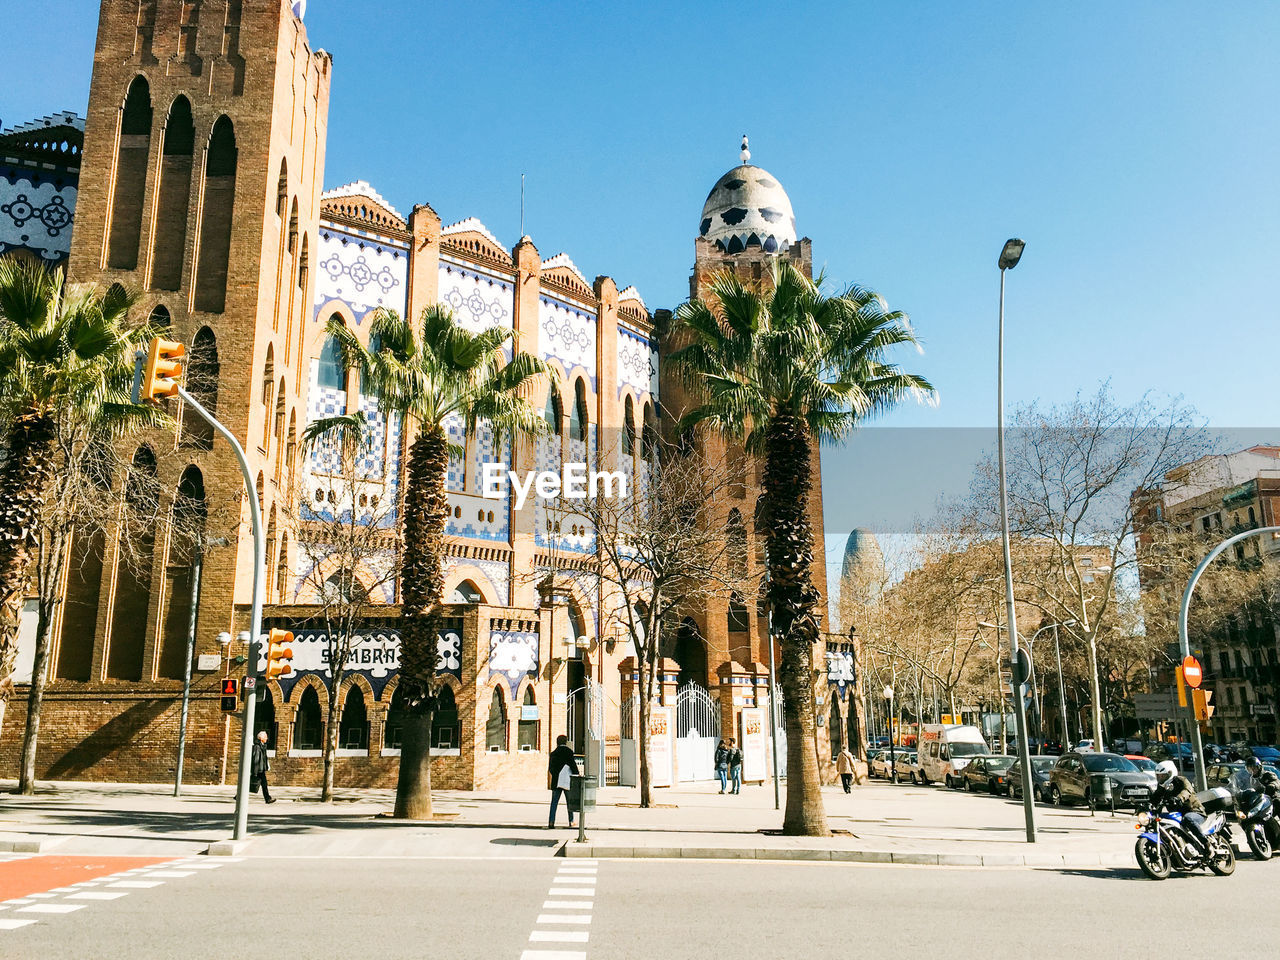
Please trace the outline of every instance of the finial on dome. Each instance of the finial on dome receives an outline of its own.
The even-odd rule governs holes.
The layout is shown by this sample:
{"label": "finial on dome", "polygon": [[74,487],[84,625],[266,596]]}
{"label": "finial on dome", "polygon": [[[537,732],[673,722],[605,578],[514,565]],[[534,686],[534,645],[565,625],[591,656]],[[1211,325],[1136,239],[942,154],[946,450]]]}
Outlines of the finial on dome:
{"label": "finial on dome", "polygon": [[748,138],[745,133],[742,138],[740,155],[742,163],[745,164],[749,162],[751,156],[748,143]]}

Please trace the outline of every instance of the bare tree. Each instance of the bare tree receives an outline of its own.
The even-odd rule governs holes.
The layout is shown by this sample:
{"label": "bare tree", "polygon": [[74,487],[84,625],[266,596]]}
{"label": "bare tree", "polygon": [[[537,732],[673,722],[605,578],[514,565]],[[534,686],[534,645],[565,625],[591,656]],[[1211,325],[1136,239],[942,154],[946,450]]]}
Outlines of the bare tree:
{"label": "bare tree", "polygon": [[729,595],[756,596],[747,574],[746,541],[726,529],[726,518],[717,514],[716,505],[730,484],[730,472],[722,464],[710,462],[699,452],[660,446],[655,439],[645,453],[655,452],[624,494],[565,501],[565,509],[584,520],[595,532],[601,581],[606,597],[606,621],[629,640],[637,661],[639,712],[638,735],[640,806],[652,806],[649,725],[664,637],[674,630],[680,611]]}
{"label": "bare tree", "polygon": [[310,500],[292,494],[286,498],[286,516],[292,520],[303,571],[297,591],[316,605],[326,638],[329,692],[323,756],[322,802],[332,800],[342,706],[339,695],[368,610],[370,595],[395,579],[395,503],[369,475],[362,463],[373,450],[373,437],[363,412],[316,420],[303,432],[303,456],[317,454],[324,468],[311,471]]}

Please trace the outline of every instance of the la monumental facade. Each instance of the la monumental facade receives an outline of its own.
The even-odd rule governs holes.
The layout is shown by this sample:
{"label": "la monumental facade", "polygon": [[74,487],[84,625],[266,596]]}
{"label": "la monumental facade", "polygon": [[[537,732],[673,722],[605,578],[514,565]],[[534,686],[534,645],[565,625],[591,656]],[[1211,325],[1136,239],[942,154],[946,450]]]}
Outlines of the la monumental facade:
{"label": "la monumental facade", "polygon": [[[502,463],[519,472],[582,462],[644,484],[652,438],[667,431],[691,399],[664,361],[669,311],[651,311],[635,289],[602,275],[589,280],[564,252],[545,257],[527,236],[508,249],[477,218],[446,219],[424,202],[404,215],[364,181],[323,189],[333,59],[309,40],[299,5],[283,0],[102,0],[87,115],[58,114],[0,132],[0,256],[26,257],[66,271],[70,280],[137,291],[137,313],[163,324],[186,349],[187,388],[240,440],[257,485],[246,492],[232,449],[180,402],[169,401],[176,426],[131,437],[121,491],[140,475],[160,491],[155,525],[125,549],[111,531],[74,537],[55,620],[36,767],[39,779],[162,782],[173,778],[189,636],[195,626],[185,780],[213,784],[234,780],[241,716],[220,710],[221,678],[243,674],[254,570],[247,496],[260,503],[266,544],[264,625],[294,632],[294,675],[265,683],[255,723],[269,734],[273,782],[318,785],[329,700],[338,701],[337,785],[394,787],[400,746],[395,513],[415,425],[381,409],[325,331],[336,320],[366,343],[379,307],[412,318],[440,303],[467,329],[510,327],[520,348],[553,368],[528,397],[547,419],[548,436],[526,445],[454,423],[449,438],[463,453],[450,458],[445,616],[438,640],[439,693],[431,737],[434,785],[460,789],[546,786],[546,754],[563,732],[605,783],[634,783],[635,659],[616,617],[592,531],[540,498],[517,510],[512,494],[484,496],[484,465]],[[770,700],[768,614],[758,597],[735,597],[686,611],[660,663],[660,699],[671,727],[655,784],[712,776],[703,754],[716,735],[748,740]],[[786,257],[812,276],[811,242],[798,236],[790,202],[777,179],[751,163],[743,160],[715,183],[697,225],[691,296],[723,269],[764,284],[774,258]],[[846,644],[815,652],[819,753],[825,764],[851,724],[855,651]],[[754,521],[761,474],[739,448],[710,440],[712,459],[742,475],[712,507],[727,531],[743,531],[747,566],[757,572],[765,559]],[[334,690],[317,593],[325,583],[366,594],[360,633],[341,684]],[[385,535],[385,551],[354,570],[314,549],[317,529],[343,515],[365,517]],[[0,730],[0,777],[17,772],[35,625],[33,599],[27,606],[16,686]],[[308,423],[357,411],[365,418],[356,485],[332,483],[344,464],[331,446],[302,442]],[[200,502],[200,547],[172,534],[177,503]],[[821,482],[816,468],[811,517],[816,543],[823,543]],[[812,572],[825,605],[826,575],[820,557]],[[764,749],[754,779],[768,775]]]}

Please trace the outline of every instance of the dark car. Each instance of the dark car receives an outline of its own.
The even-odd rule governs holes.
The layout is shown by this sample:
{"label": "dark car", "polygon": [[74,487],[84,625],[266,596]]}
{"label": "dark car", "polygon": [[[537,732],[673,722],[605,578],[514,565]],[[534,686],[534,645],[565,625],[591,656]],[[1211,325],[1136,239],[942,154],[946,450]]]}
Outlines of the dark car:
{"label": "dark car", "polygon": [[[1210,764],[1206,768],[1206,779],[1208,788],[1221,787],[1227,788],[1234,796],[1243,790],[1250,789],[1253,781],[1244,762],[1239,761]],[[1263,764],[1271,772],[1280,776],[1280,771],[1274,764]]]}
{"label": "dark car", "polygon": [[1194,768],[1194,759],[1190,744],[1182,743],[1153,742],[1149,744],[1144,752],[1146,756],[1157,763],[1167,760],[1172,761],[1183,772],[1191,772]]}
{"label": "dark car", "polygon": [[1017,757],[998,755],[978,757],[968,763],[960,773],[959,778],[965,791],[986,790],[993,794],[1004,792],[1006,777],[1010,768],[1016,765]]}
{"label": "dark car", "polygon": [[[1057,756],[1032,756],[1030,759],[1033,784],[1032,792],[1035,799],[1042,800],[1047,796],[1047,787],[1050,777],[1050,772],[1056,764]],[[1011,799],[1022,797],[1022,777],[1020,765],[1014,764],[1009,770],[1005,778],[1005,793]]]}
{"label": "dark car", "polygon": [[1121,754],[1092,752],[1070,753],[1060,758],[1050,774],[1048,789],[1048,801],[1058,805],[1073,801],[1092,802],[1095,776],[1103,775],[1108,779],[1113,804],[1117,806],[1132,806],[1136,809],[1147,804],[1155,785],[1155,776],[1140,772],[1135,765]]}

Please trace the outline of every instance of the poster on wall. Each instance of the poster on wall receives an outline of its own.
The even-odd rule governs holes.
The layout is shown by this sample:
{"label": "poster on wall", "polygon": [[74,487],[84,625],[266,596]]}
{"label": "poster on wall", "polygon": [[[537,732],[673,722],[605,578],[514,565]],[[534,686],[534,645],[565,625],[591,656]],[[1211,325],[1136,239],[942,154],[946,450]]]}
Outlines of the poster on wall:
{"label": "poster on wall", "polygon": [[654,705],[651,709],[649,721],[649,749],[651,784],[656,787],[668,787],[674,784],[674,753],[672,735],[672,711],[670,707]]}
{"label": "poster on wall", "polygon": [[765,726],[766,717],[764,708],[749,708],[741,710],[741,726],[743,759],[742,776],[743,781],[763,781],[766,777],[766,754],[768,741]]}

